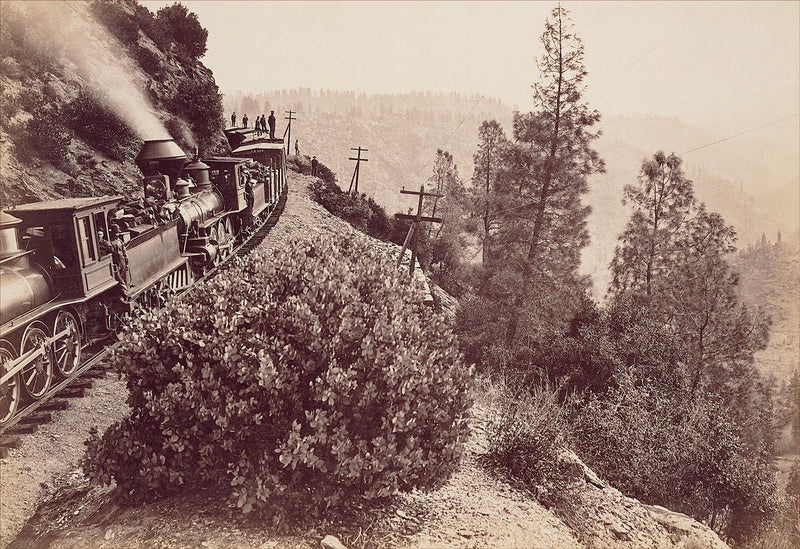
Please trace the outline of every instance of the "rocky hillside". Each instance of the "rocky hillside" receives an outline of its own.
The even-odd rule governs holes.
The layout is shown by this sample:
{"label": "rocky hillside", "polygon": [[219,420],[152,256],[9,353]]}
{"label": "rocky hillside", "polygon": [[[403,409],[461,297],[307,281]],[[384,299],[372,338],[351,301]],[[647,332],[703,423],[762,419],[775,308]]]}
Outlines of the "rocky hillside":
{"label": "rocky hillside", "polygon": [[0,201],[5,205],[50,198],[137,192],[139,173],[133,162],[143,140],[172,136],[188,151],[197,144],[203,153],[224,150],[225,142],[221,130],[221,99],[212,74],[198,59],[205,50],[206,32],[191,13],[181,6],[162,9],[155,15],[134,0],[97,0],[90,3],[4,2],[0,6],[0,90],[0,171],[2,178]]}

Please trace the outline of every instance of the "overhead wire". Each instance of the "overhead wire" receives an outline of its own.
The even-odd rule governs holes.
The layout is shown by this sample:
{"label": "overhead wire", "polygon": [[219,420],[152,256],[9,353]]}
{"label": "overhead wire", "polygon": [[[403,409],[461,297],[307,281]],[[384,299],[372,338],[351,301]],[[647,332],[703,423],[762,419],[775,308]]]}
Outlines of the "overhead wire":
{"label": "overhead wire", "polygon": [[[800,116],[800,112],[798,112],[764,124],[751,128],[736,133],[680,153],[681,156],[687,155],[700,150],[758,130],[784,121],[796,117]],[[600,183],[638,172],[638,169],[616,174],[601,179],[597,182]],[[495,212],[496,214],[505,213],[534,205],[537,202],[531,202],[520,205],[507,209]]]}
{"label": "overhead wire", "polygon": [[[472,113],[480,102],[484,99],[484,95],[480,95],[477,100],[472,106],[468,112],[456,126],[438,148],[443,150],[443,148],[455,134],[456,132]],[[417,175],[421,175],[423,171],[432,163],[432,159],[430,159],[417,171]]]}

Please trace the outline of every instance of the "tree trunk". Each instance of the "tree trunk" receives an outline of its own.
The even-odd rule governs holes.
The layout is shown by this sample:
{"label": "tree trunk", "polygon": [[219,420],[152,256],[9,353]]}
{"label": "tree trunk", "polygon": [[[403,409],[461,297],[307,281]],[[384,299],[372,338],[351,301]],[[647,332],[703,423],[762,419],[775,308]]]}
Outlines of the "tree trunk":
{"label": "tree trunk", "polygon": [[[554,114],[554,123],[549,152],[546,162],[545,176],[540,192],[531,239],[526,260],[523,266],[523,291],[515,297],[514,304],[506,333],[506,344],[511,345],[516,335],[522,306],[525,297],[530,291],[530,279],[533,269],[533,265],[538,258],[539,244],[545,213],[546,205],[554,172],[558,144],[561,116],[561,92],[564,74],[561,46],[559,41],[559,72],[557,86],[556,102]],[[559,18],[559,32],[561,23]]]}

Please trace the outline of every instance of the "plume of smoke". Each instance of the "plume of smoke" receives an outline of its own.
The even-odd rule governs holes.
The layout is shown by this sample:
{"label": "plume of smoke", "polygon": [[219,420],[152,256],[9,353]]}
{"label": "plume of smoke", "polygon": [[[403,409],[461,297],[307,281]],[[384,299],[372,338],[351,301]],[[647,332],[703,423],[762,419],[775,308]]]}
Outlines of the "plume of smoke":
{"label": "plume of smoke", "polygon": [[116,39],[92,17],[86,2],[60,2],[10,2],[4,6],[17,12],[16,23],[26,25],[30,31],[25,36],[38,38],[25,43],[27,47],[55,52],[61,63],[72,67],[97,100],[112,110],[142,139],[169,139],[169,134],[156,113],[145,92],[146,80],[138,66],[133,62]]}

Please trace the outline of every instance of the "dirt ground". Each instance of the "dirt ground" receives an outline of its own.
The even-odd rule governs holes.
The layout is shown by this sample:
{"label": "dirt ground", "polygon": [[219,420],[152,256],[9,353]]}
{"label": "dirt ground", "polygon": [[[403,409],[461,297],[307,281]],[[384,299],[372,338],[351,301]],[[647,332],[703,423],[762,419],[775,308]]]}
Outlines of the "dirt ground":
{"label": "dirt ground", "polygon": [[8,458],[0,460],[0,546],[5,547],[17,534],[26,520],[33,514],[39,502],[51,495],[59,485],[75,477],[83,478],[77,464],[85,450],[84,443],[93,427],[101,431],[122,417],[127,411],[125,383],[113,374],[107,374],[105,378],[99,379],[83,398],[71,398],[69,410],[53,413],[53,420],[40,426],[35,434],[21,436],[20,448],[11,449]]}
{"label": "dirt ground", "polygon": [[[0,547],[113,548],[316,548],[326,534],[336,536],[346,547],[447,548],[463,547],[544,548],[603,547],[682,547],[692,540],[704,547],[725,547],[713,533],[682,515],[659,518],[637,502],[621,495],[588,472],[577,497],[582,503],[589,526],[577,532],[530,496],[501,479],[479,463],[486,450],[486,433],[492,413],[485,405],[475,407],[470,422],[472,435],[459,469],[442,488],[430,493],[415,492],[399,496],[392,505],[381,509],[355,508],[349,514],[320,521],[295,516],[292,524],[274,525],[240,513],[229,507],[226,494],[200,489],[138,507],[119,507],[109,496],[110,490],[89,485],[78,467],[91,427],[102,430],[127,412],[125,383],[110,373],[82,398],[74,399],[68,410],[54,413],[54,419],[34,434],[22,436],[22,444],[0,463]],[[290,173],[290,192],[283,216],[262,245],[277,246],[296,233],[348,232],[354,229],[309,200],[306,187],[310,177]]]}

